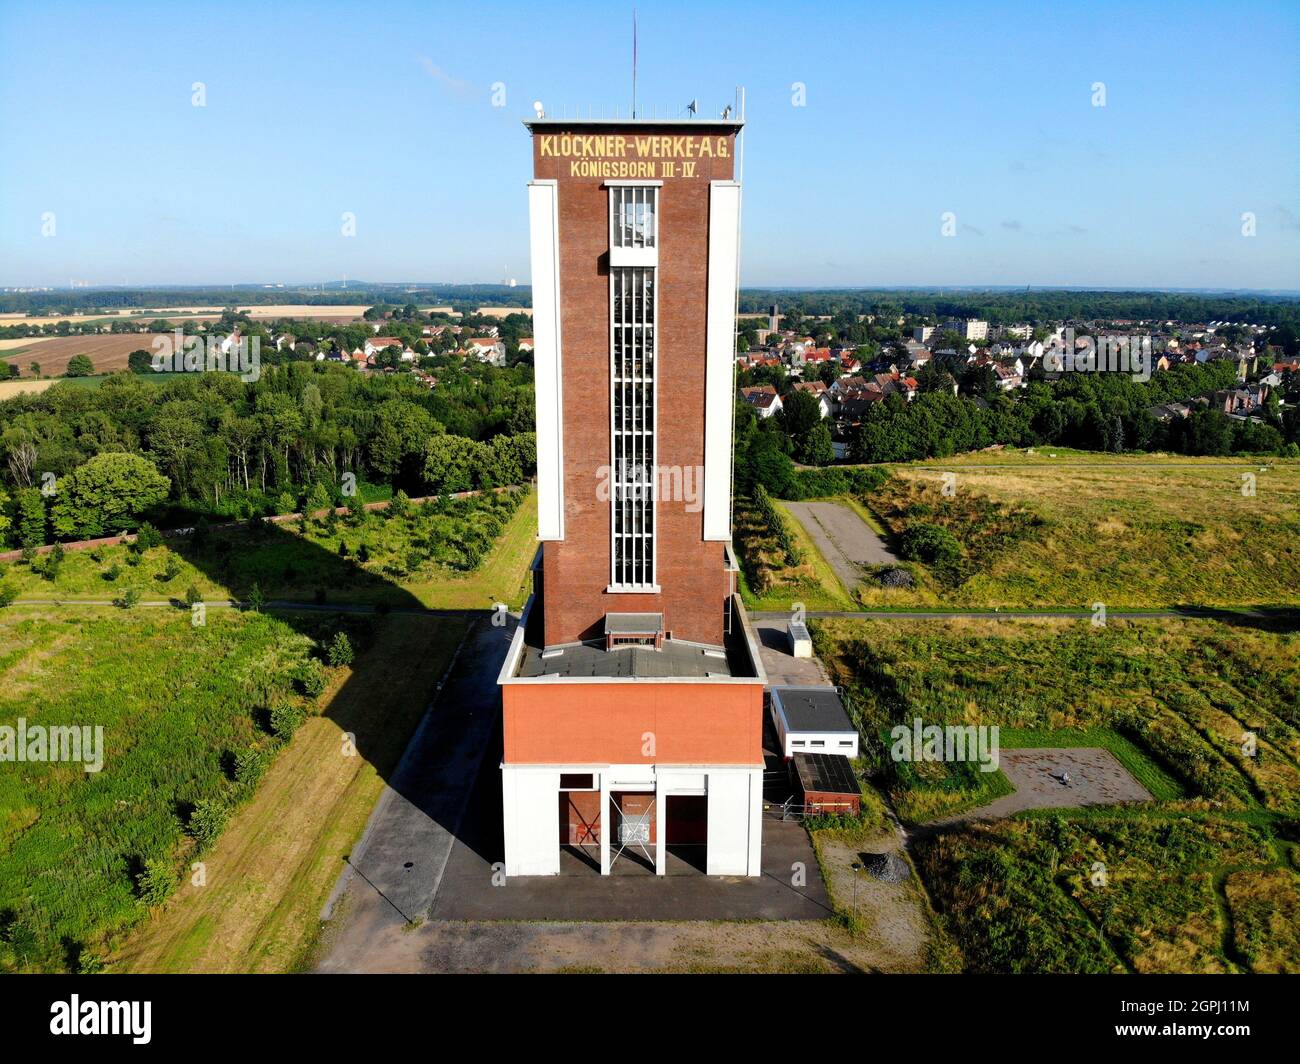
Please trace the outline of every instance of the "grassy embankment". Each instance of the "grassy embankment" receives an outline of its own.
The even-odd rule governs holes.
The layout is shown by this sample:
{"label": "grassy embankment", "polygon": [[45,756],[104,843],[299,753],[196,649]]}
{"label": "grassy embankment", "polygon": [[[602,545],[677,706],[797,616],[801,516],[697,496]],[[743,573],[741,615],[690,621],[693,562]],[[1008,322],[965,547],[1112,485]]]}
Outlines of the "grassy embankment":
{"label": "grassy embankment", "polygon": [[[1285,625],[1251,627],[1201,620],[1114,622],[1102,629],[1085,622],[955,620],[817,623],[817,643],[835,678],[848,686],[855,715],[869,741],[866,762],[903,817],[923,822],[983,804],[988,796],[964,766],[939,763],[893,766],[886,753],[888,727],[919,716],[927,722],[999,725],[1003,746],[1098,746],[1109,750],[1155,797],[1149,806],[1030,812],[1007,822],[965,825],[917,839],[918,866],[945,928],[960,947],[967,969],[982,971],[1300,971],[1300,855],[1300,636]],[[1256,736],[1257,749],[1248,754],[1247,733]]]}
{"label": "grassy embankment", "polygon": [[[841,500],[856,508],[897,549],[910,527],[934,524],[953,535],[960,555],[947,562],[905,561],[917,584],[913,589],[884,588],[870,575],[853,591],[860,608],[1089,608],[1098,601],[1110,608],[1300,604],[1300,461],[1270,459],[1264,462],[1149,455],[1120,456],[1061,451],[1041,452],[1005,451],[954,457],[946,462],[890,466],[890,481],[861,497]],[[1244,473],[1254,474],[1254,495],[1242,495]],[[955,473],[950,495],[944,495],[944,472]],[[778,571],[768,579],[777,586],[786,577]],[[750,595],[750,604],[758,608],[762,595]]]}

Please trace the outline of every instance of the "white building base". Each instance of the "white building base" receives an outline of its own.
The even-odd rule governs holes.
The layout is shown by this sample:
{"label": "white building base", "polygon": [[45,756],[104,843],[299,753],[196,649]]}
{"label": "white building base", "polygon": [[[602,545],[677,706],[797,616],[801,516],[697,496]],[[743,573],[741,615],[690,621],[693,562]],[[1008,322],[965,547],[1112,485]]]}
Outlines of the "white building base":
{"label": "white building base", "polygon": [[707,797],[706,875],[757,876],[761,874],[762,794],[763,766],[619,765],[501,765],[506,876],[559,875],[561,846],[559,804],[562,775],[592,775],[592,788],[600,790],[600,872],[607,876],[620,841],[609,837],[611,792],[654,794],[655,840],[651,848],[656,874],[663,875],[666,867],[667,799],[673,795]]}

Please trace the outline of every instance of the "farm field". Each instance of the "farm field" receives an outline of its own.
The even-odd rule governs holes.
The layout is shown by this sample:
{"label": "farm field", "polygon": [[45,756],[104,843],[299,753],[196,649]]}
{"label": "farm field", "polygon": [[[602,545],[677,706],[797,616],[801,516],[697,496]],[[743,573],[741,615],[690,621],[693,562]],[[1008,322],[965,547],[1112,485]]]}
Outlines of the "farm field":
{"label": "farm field", "polygon": [[947,934],[961,951],[965,970],[986,972],[1053,971],[1300,971],[1300,937],[1294,917],[1300,904],[1300,635],[1284,624],[1227,624],[1202,619],[1115,621],[1095,629],[1087,621],[893,620],[813,622],[818,650],[836,682],[846,684],[849,704],[866,738],[862,767],[907,822],[927,822],[980,806],[996,788],[970,762],[893,763],[888,754],[888,727],[920,717],[925,723],[999,726],[1003,748],[1096,746],[1109,750],[1154,797],[1145,805],[1028,811],[1008,820],[968,822],[915,833],[912,855]]}
{"label": "farm field", "polygon": [[[956,457],[941,467],[932,463],[891,466],[891,479],[873,493],[849,501],[885,530],[895,551],[914,527],[934,526],[945,531],[957,544],[954,556],[919,558],[903,563],[916,580],[913,588],[886,588],[870,573],[854,594],[861,607],[1088,608],[1098,601],[1110,608],[1179,606],[1292,605],[1300,603],[1300,461],[1269,459],[1264,462],[1160,456],[1113,456],[1059,451],[1056,458],[1007,451]],[[1243,495],[1243,474],[1252,474],[1254,495]]]}
{"label": "farm field", "polygon": [[3,353],[4,360],[19,367],[23,376],[30,376],[29,364],[34,361],[39,363],[42,377],[63,376],[69,361],[78,354],[85,354],[90,358],[96,375],[128,369],[128,355],[135,350],[153,351],[151,345],[156,337],[165,334],[137,333],[44,338],[40,338],[35,346],[11,349]]}
{"label": "farm field", "polygon": [[[82,322],[138,319],[151,320],[161,317],[182,316],[191,317],[219,317],[226,308],[218,305],[158,308],[126,308],[93,315],[50,315],[0,314],[0,326],[15,325],[49,325],[64,321]],[[339,304],[269,304],[256,306],[242,305],[236,309],[252,318],[304,317],[314,318],[335,317],[348,321],[361,317],[371,305]]]}
{"label": "farm field", "polygon": [[42,392],[59,382],[55,380],[48,379],[30,380],[0,380],[0,401],[24,394],[33,394]]}
{"label": "farm field", "polygon": [[0,357],[3,357],[5,353],[13,350],[29,348],[46,342],[56,338],[52,337],[28,337],[26,338],[12,338],[0,339]]}
{"label": "farm field", "polygon": [[405,518],[385,511],[339,517],[333,525],[322,519],[309,521],[304,530],[296,523],[211,533],[206,544],[178,537],[141,553],[124,546],[103,547],[93,551],[67,551],[52,580],[47,557],[37,557],[30,565],[17,560],[0,566],[0,583],[9,582],[23,599],[110,601],[134,589],[142,600],[181,599],[192,585],[204,599],[245,598],[255,582],[266,598],[356,604],[490,610],[497,601],[521,607],[530,589],[529,567],[536,549],[536,497],[526,490],[518,498],[494,496],[413,507]]}

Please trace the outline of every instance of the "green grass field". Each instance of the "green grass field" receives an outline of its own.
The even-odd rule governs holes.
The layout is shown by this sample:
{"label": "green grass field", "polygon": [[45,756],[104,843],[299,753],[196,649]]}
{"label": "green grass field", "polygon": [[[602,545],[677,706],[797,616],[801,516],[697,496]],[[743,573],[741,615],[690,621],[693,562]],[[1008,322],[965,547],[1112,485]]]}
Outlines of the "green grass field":
{"label": "green grass field", "polygon": [[295,671],[311,650],[312,638],[282,620],[254,613],[214,612],[204,627],[193,627],[187,614],[154,611],[130,613],[105,609],[66,615],[0,611],[0,720],[12,727],[21,716],[31,726],[85,725],[103,727],[104,767],[95,774],[74,763],[7,763],[0,775],[0,925],[0,962],[11,967],[63,968],[78,951],[135,922],[142,914],[136,880],[148,861],[160,860],[179,873],[186,852],[194,846],[184,829],[194,805],[231,789],[229,756],[255,745],[269,746],[265,716],[276,703],[301,700],[294,690]]}
{"label": "green grass field", "polygon": [[[74,970],[113,951],[143,916],[186,880],[188,862],[213,847],[241,876],[169,917],[125,953],[138,969],[283,970],[299,962],[315,933],[320,905],[428,699],[465,626],[460,618],[209,611],[204,626],[194,627],[189,609],[117,609],[74,602],[118,597],[133,587],[146,599],[180,598],[192,584],[207,598],[243,597],[255,581],[267,598],[331,602],[489,610],[494,602],[523,603],[535,544],[535,498],[524,493],[479,498],[283,527],[210,533],[202,544],[181,540],[140,552],[123,547],[68,553],[50,580],[43,561],[11,564],[3,579],[19,584],[24,598],[67,600],[67,607],[21,603],[0,611],[0,724],[102,726],[106,761],[100,773],[86,773],[80,764],[37,762],[4,765],[0,777],[0,970]],[[349,633],[358,658],[352,669],[318,664],[337,631]],[[363,757],[339,765],[333,756],[347,731]]]}
{"label": "green grass field", "polygon": [[1300,878],[1280,861],[1277,828],[1219,817],[1118,816],[1090,813],[976,824],[918,842],[918,864],[948,933],[959,943],[967,971],[998,973],[1055,972],[1219,973],[1241,971],[1300,971],[1300,935],[1295,917],[1300,908]]}
{"label": "green grass field", "polygon": [[[1128,620],[1095,629],[1089,622],[958,619],[939,621],[901,618],[891,622],[834,620],[813,622],[819,651],[836,680],[846,685],[855,714],[869,740],[919,716],[927,723],[996,725],[1007,730],[1009,745],[1099,745],[1112,750],[1158,797],[1179,801],[1189,808],[1263,809],[1282,812],[1300,810],[1300,635],[1203,620]],[[968,785],[958,769],[940,763],[927,766],[934,779],[897,779],[880,738],[865,751],[899,801],[937,817],[969,806]],[[1257,755],[1243,754],[1243,735],[1257,735]]]}

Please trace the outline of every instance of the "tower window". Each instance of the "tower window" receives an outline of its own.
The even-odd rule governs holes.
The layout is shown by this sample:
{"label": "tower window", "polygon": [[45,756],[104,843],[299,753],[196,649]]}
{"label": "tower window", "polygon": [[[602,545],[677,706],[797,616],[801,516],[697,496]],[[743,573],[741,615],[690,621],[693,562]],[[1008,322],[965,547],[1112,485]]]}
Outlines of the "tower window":
{"label": "tower window", "polygon": [[657,188],[652,186],[616,186],[611,188],[612,232],[612,243],[614,248],[652,249],[657,245]]}
{"label": "tower window", "polygon": [[647,589],[655,584],[655,342],[655,269],[647,267],[611,268],[611,425],[613,484],[611,499],[612,551],[611,586],[628,589]]}

